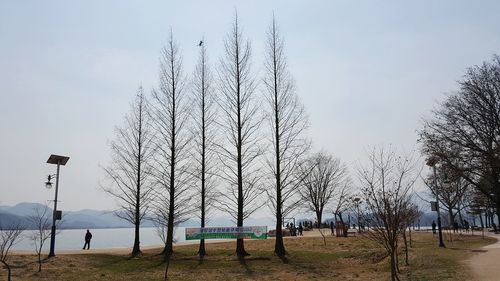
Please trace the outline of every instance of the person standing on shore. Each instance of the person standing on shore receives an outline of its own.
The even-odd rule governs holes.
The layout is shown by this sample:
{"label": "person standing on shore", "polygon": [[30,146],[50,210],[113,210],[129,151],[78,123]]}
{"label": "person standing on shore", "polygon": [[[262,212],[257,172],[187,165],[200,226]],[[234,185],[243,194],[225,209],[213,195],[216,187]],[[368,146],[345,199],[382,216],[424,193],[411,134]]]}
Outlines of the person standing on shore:
{"label": "person standing on shore", "polygon": [[436,234],[436,224],[434,220],[432,223],[432,230],[433,234]]}
{"label": "person standing on shore", "polygon": [[92,236],[91,232],[87,229],[87,231],[85,237],[85,243],[82,249],[85,250],[86,246],[88,251],[90,248],[90,242],[92,238]]}

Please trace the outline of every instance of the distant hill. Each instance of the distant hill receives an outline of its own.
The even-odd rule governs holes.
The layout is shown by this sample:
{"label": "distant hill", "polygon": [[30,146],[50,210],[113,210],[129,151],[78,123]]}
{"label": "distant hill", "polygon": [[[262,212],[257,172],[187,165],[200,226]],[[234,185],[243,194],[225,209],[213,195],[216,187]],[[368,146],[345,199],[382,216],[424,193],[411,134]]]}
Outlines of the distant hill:
{"label": "distant hill", "polygon": [[[80,229],[115,228],[124,228],[133,227],[133,225],[119,218],[111,211],[94,210],[90,209],[85,209],[78,211],[63,211],[63,219],[61,224],[61,228],[70,229]],[[9,226],[17,222],[20,222],[31,229],[35,228],[29,222],[28,217],[34,214],[35,208],[44,208],[44,205],[37,203],[30,203],[25,202],[12,206],[0,206],[0,225]],[[234,224],[229,217],[219,216],[211,218],[206,226],[233,226]],[[273,225],[274,221],[270,218],[266,217],[258,217],[254,218],[250,218],[245,221],[245,225]],[[189,219],[180,226],[195,227],[199,226],[199,220],[195,219]],[[154,224],[149,220],[143,220],[141,227],[154,227]],[[52,217],[52,208],[48,212]]]}
{"label": "distant hill", "polygon": [[[63,219],[61,224],[61,228],[70,229],[80,229],[115,228],[126,228],[133,227],[133,225],[119,218],[111,211],[94,210],[90,209],[85,209],[78,211],[63,211]],[[44,204],[32,203],[23,202],[13,206],[0,206],[0,225],[7,226],[20,222],[33,230],[33,226],[29,224],[28,217],[33,214],[36,208],[44,208]],[[251,217],[245,220],[245,225],[261,225],[274,226],[276,221],[271,217]],[[234,226],[235,224],[230,217],[222,216],[211,217],[206,226]],[[427,212],[420,218],[420,226],[430,226],[433,220],[436,220],[436,212]],[[199,220],[195,218],[186,221],[180,226],[193,227],[199,227]],[[143,220],[141,227],[154,227],[154,224],[149,220]],[[355,221],[355,214],[344,214],[344,221],[350,216],[353,224]],[[329,223],[333,218],[325,214],[325,222]],[[297,218],[296,222],[297,224],[304,219]],[[446,220],[446,216],[442,216],[444,224]],[[48,214],[52,215],[52,209],[50,209]],[[312,215],[309,219],[315,220]]]}
{"label": "distant hill", "polygon": [[[61,224],[61,228],[71,229],[98,228],[118,228],[131,227],[133,225],[117,217],[114,213],[109,211],[90,210],[75,211],[63,211],[63,219]],[[21,222],[28,228],[34,228],[29,222],[29,216],[33,215],[36,208],[44,208],[44,205],[37,203],[29,203],[23,202],[11,207],[9,206],[0,206],[0,224],[6,226],[14,224],[17,222]],[[151,222],[145,221],[144,226],[153,226]],[[49,209],[50,217],[52,214],[52,209]]]}

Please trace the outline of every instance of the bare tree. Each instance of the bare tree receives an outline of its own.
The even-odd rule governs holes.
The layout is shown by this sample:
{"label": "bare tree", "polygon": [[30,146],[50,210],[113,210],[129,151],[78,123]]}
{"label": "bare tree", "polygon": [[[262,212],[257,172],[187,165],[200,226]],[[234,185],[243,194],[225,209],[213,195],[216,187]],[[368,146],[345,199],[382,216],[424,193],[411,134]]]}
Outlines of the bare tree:
{"label": "bare tree", "polygon": [[479,190],[495,204],[497,215],[500,219],[500,137],[500,78],[500,57],[495,55],[491,62],[485,62],[481,65],[469,68],[463,79],[459,81],[459,90],[446,98],[433,113],[433,117],[424,121],[424,126],[420,133],[420,141],[423,145],[423,152],[430,157],[437,157],[440,162],[444,163],[454,170],[456,174],[467,180],[470,184]]}
{"label": "bare tree", "polygon": [[409,213],[413,206],[411,202],[411,190],[420,172],[417,168],[417,163],[412,155],[406,156],[398,156],[392,149],[386,150],[382,147],[378,149],[375,149],[368,155],[367,164],[359,167],[357,171],[361,187],[364,203],[367,209],[365,215],[367,220],[369,220],[371,228],[367,233],[368,237],[383,246],[390,257],[391,280],[399,280],[397,256],[398,250],[398,241],[400,237],[402,229],[407,229]]}
{"label": "bare tree", "polygon": [[[351,193],[352,184],[350,179],[347,179],[345,182],[337,192],[335,192],[333,200],[334,204],[332,210],[333,215],[334,213],[334,218],[339,220],[343,223],[344,223],[343,216],[342,214],[347,210],[348,210],[351,205],[350,197],[351,198],[352,198]],[[344,234],[347,235],[347,233]]]}
{"label": "bare tree", "polygon": [[51,233],[51,229],[52,217],[50,216],[50,212],[49,208],[46,204],[44,207],[38,207],[34,209],[34,214],[28,217],[28,220],[31,226],[34,227],[34,231],[29,235],[29,239],[33,242],[38,259],[38,272],[41,272],[42,268],[42,262],[41,255],[43,247],[45,243],[50,237]]}
{"label": "bare tree", "polygon": [[0,261],[8,271],[8,281],[11,281],[11,268],[9,262],[8,264],[9,254],[12,246],[19,242],[22,238],[21,235],[25,228],[21,223],[17,223],[12,225],[7,226],[0,223]]}
{"label": "bare tree", "polygon": [[[402,222],[400,228],[401,236],[402,234],[405,250],[405,265],[409,265],[409,245],[411,248],[411,226],[422,214],[417,205],[411,202],[406,206],[404,206],[402,214]],[[406,233],[408,229],[409,236],[409,244]]]}
{"label": "bare tree", "polygon": [[[205,227],[207,220],[216,198],[215,180],[216,172],[216,157],[215,153],[216,133],[216,99],[213,84],[213,78],[211,70],[209,66],[205,40],[200,41],[200,49],[198,61],[193,76],[192,88],[194,99],[194,110],[192,110],[192,115],[194,122],[193,136],[195,145],[193,158],[196,162],[194,169],[194,176],[197,181],[196,185],[199,189],[200,200],[196,200],[197,208],[200,212],[196,212],[200,219],[200,226]],[[205,240],[201,239],[198,253],[201,259],[206,255],[205,245]]]}
{"label": "bare tree", "polygon": [[160,61],[160,84],[158,89],[153,90],[153,108],[152,112],[154,128],[156,132],[155,142],[154,169],[155,183],[157,187],[155,194],[155,211],[164,221],[167,225],[167,239],[164,251],[166,259],[170,259],[173,249],[173,234],[175,225],[191,211],[188,193],[192,179],[188,169],[189,159],[187,121],[188,123],[188,100],[184,93],[185,83],[185,78],[183,73],[182,58],[178,47],[173,38],[172,30],[168,43],[162,50]]}
{"label": "bare tree", "polygon": [[307,164],[302,167],[310,172],[305,172],[306,176],[303,178],[301,187],[299,190],[302,202],[305,202],[307,208],[315,213],[318,224],[321,225],[323,212],[325,208],[331,201],[334,197],[336,192],[345,185],[347,178],[347,167],[337,158],[335,158],[323,152],[320,152],[313,155],[307,160]]}
{"label": "bare tree", "polygon": [[[224,55],[221,59],[218,74],[220,96],[218,100],[220,110],[224,116],[219,125],[226,134],[226,141],[218,145],[219,155],[223,168],[219,175],[226,184],[227,192],[221,192],[220,208],[229,213],[235,220],[238,227],[242,227],[245,219],[261,206],[258,200],[259,195],[258,184],[262,176],[257,161],[263,153],[260,146],[259,130],[262,120],[258,105],[255,99],[256,82],[250,66],[251,52],[250,42],[244,41],[238,20],[237,14],[235,14],[233,25],[224,42]],[[249,254],[245,251],[243,238],[238,238],[236,245],[236,254],[241,258]]]}
{"label": "bare tree", "polygon": [[438,205],[442,206],[447,210],[449,219],[449,225],[451,228],[456,216],[459,212],[465,196],[470,188],[470,184],[463,178],[453,173],[453,169],[447,169],[447,165],[438,165],[436,168],[436,187],[434,183],[434,175],[432,174],[427,177],[424,182],[431,192],[432,194],[432,198],[436,198],[436,194],[440,204]]}
{"label": "bare tree", "polygon": [[272,22],[267,33],[266,60],[264,65],[266,71],[264,81],[266,93],[268,120],[270,121],[269,128],[271,132],[269,141],[272,145],[272,154],[267,157],[267,164],[272,175],[271,188],[266,188],[266,192],[270,200],[272,210],[276,218],[276,227],[275,254],[281,257],[285,256],[286,252],[283,240],[282,226],[284,217],[294,210],[300,202],[297,192],[303,176],[299,168],[304,156],[309,148],[309,144],[305,136],[305,131],[308,125],[304,109],[297,96],[292,78],[288,70],[284,49],[284,42],[279,32],[274,16]]}
{"label": "bare tree", "polygon": [[149,209],[153,188],[151,176],[151,162],[154,150],[153,143],[153,134],[147,101],[142,88],[143,87],[139,87],[136,98],[131,107],[130,113],[126,115],[123,127],[116,127],[116,140],[111,142],[112,162],[109,166],[103,168],[108,178],[109,182],[104,185],[102,189],[118,201],[119,209],[115,214],[119,217],[133,224],[135,228],[134,235],[134,242],[131,255],[134,257],[141,254],[140,245],[140,226],[142,221]]}

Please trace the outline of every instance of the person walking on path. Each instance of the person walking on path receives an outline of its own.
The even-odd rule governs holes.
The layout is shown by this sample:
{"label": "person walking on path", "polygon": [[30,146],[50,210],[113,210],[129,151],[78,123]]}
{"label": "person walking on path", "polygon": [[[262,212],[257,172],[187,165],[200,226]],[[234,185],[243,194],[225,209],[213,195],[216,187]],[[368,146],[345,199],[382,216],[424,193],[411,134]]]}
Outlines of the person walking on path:
{"label": "person walking on path", "polygon": [[92,236],[91,232],[87,229],[87,231],[85,237],[85,243],[82,249],[85,250],[86,246],[88,251],[90,248],[90,242],[92,238]]}
{"label": "person walking on path", "polygon": [[436,234],[436,224],[434,220],[432,223],[432,230],[433,234]]}
{"label": "person walking on path", "polygon": [[330,221],[330,223],[331,235],[334,235],[334,225],[333,221]]}

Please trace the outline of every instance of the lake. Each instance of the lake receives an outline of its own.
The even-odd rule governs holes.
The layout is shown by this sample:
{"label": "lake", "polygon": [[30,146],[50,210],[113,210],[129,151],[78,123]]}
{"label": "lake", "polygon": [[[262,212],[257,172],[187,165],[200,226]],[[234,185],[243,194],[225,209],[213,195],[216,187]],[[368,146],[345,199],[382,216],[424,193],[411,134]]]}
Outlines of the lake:
{"label": "lake", "polygon": [[[126,248],[132,248],[134,240],[134,228],[110,228],[108,229],[90,229],[92,234],[91,249]],[[56,235],[56,246],[55,251],[62,250],[77,250],[82,249],[84,242],[84,237],[87,229],[65,229]],[[145,227],[140,229],[140,242],[141,247],[154,246],[162,247],[163,243],[157,234],[156,228]],[[23,239],[18,243],[12,247],[12,250],[30,251],[34,251],[34,246],[32,241],[28,238],[30,231],[23,232]],[[185,241],[185,227],[177,227],[174,231],[174,239],[175,243],[191,243],[198,244],[198,240]],[[50,244],[50,237],[44,244],[45,251],[48,251]],[[274,229],[274,226],[268,226],[268,230]],[[222,241],[223,239],[216,239]]]}
{"label": "lake", "polygon": [[[108,229],[90,229],[93,236],[91,243],[91,249],[117,248],[127,248],[133,246],[134,238],[134,228],[110,228]],[[58,250],[77,250],[83,247],[86,229],[65,229],[56,235],[56,254]],[[161,247],[162,243],[156,232],[156,228],[140,228],[140,234],[141,246],[156,246]],[[13,250],[34,251],[34,247],[32,241],[28,238],[30,231],[25,231],[23,234],[23,239],[12,248]],[[177,243],[181,242],[185,242],[184,227],[179,227],[175,229],[174,238]],[[50,238],[45,242],[44,249],[48,250],[50,245]]]}

